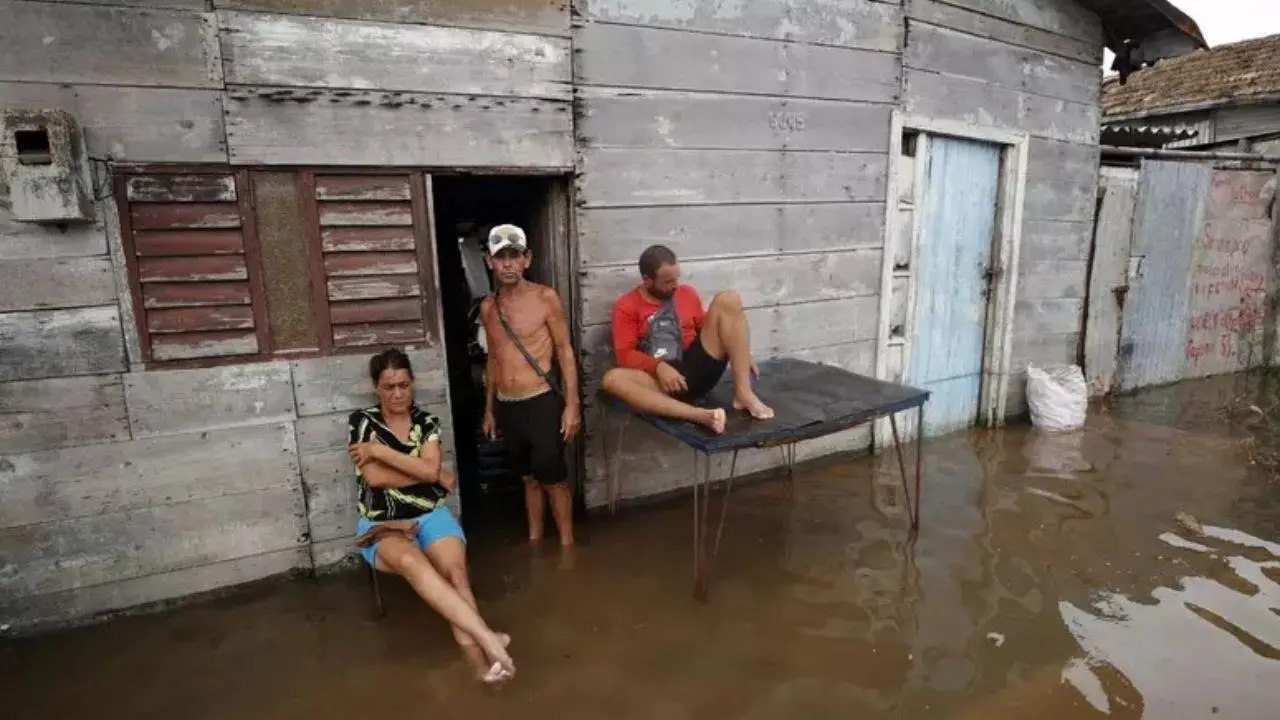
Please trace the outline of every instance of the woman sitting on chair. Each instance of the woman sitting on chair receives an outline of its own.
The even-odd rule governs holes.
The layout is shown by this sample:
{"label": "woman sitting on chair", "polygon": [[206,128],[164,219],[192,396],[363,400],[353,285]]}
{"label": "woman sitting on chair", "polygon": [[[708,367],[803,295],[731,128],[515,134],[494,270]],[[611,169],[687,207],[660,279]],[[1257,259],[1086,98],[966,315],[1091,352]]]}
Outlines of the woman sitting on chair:
{"label": "woman sitting on chair", "polygon": [[372,357],[369,371],[380,405],[350,414],[350,455],[357,468],[356,475],[359,496],[358,545],[366,562],[378,571],[404,576],[416,592],[450,622],[457,641],[483,682],[499,682],[514,676],[515,668],[506,648],[510,638],[490,629],[478,613],[467,575],[464,533],[444,501],[456,485],[456,478],[442,467],[438,419],[414,404],[414,375],[407,355],[393,348]]}

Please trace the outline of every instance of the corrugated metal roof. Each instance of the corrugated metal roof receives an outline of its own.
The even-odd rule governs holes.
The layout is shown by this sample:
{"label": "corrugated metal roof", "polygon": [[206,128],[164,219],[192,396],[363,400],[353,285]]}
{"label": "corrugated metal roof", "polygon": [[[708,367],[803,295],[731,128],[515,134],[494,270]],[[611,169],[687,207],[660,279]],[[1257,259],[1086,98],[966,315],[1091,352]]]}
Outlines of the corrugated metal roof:
{"label": "corrugated metal roof", "polygon": [[1114,78],[1108,78],[1103,84],[1103,109],[1105,119],[1133,119],[1153,115],[1206,109],[1238,102],[1255,102],[1271,98],[1280,99],[1280,34],[1225,45],[1162,61],[1154,66],[1133,73],[1123,85]]}

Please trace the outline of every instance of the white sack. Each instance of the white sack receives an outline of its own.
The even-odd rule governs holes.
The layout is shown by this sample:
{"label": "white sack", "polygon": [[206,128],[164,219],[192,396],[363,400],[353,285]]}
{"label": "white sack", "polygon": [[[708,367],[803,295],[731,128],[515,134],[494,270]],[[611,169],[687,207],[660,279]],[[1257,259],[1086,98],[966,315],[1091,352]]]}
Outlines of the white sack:
{"label": "white sack", "polygon": [[1084,425],[1088,407],[1088,388],[1081,369],[1078,365],[1048,367],[1043,369],[1028,365],[1026,393],[1032,424],[1036,427],[1048,430],[1066,430],[1079,428]]}

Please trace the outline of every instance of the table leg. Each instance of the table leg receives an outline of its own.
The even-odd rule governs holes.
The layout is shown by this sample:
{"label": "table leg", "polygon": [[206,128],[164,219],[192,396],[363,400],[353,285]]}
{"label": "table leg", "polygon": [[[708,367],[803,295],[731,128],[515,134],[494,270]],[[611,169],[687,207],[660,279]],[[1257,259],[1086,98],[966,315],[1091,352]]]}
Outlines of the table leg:
{"label": "table leg", "polygon": [[721,505],[717,531],[711,555],[712,559],[717,557],[727,514],[730,497],[736,475],[736,465],[738,458],[739,451],[735,449],[732,456],[729,474],[725,482],[725,489]]}
{"label": "table leg", "polygon": [[[902,450],[896,417],[896,413],[890,413],[889,418],[894,444],[895,453],[900,471],[900,476],[909,515],[911,519],[912,529],[916,529],[918,515],[911,495],[907,477],[907,470]],[[919,427],[916,435],[919,436]]]}
{"label": "table leg", "polygon": [[916,498],[912,526],[912,530],[918,530],[920,525],[920,516],[922,504],[922,441],[924,430],[924,407],[922,403],[917,410],[916,454],[915,485]]}
{"label": "table leg", "polygon": [[[712,458],[709,454],[704,454],[695,450],[694,479],[694,526],[695,580],[694,593],[695,599],[701,600],[705,599],[708,573],[707,541],[710,498],[710,481]],[[699,473],[698,460],[701,456],[703,468]]]}
{"label": "table leg", "polygon": [[[607,491],[610,515],[616,514],[617,501],[620,494],[620,481],[618,464],[621,460],[624,435],[630,420],[630,414],[624,414],[618,430],[616,452],[611,456],[608,449],[607,422],[602,418],[602,442],[605,454]],[[603,416],[606,411],[602,404],[601,412]]]}

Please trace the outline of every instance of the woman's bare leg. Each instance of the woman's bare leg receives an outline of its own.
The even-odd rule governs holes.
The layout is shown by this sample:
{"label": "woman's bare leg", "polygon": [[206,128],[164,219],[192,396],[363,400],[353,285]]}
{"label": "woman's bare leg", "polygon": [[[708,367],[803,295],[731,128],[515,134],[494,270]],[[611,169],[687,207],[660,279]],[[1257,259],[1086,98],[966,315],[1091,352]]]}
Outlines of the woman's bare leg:
{"label": "woman's bare leg", "polygon": [[401,575],[425,601],[448,621],[474,639],[489,660],[498,664],[511,675],[515,672],[513,661],[507,652],[502,638],[488,627],[475,609],[436,569],[416,544],[404,537],[390,537],[378,542],[376,557],[377,570]]}
{"label": "woman's bare leg", "polygon": [[[433,542],[425,551],[427,558],[439,573],[462,597],[470,607],[479,610],[470,585],[466,566],[465,545],[462,540],[456,537],[446,537]],[[468,662],[482,680],[489,669],[491,661],[486,658],[476,639],[456,625],[451,625],[453,634]],[[509,636],[503,633],[496,633],[506,646],[509,642]]]}

